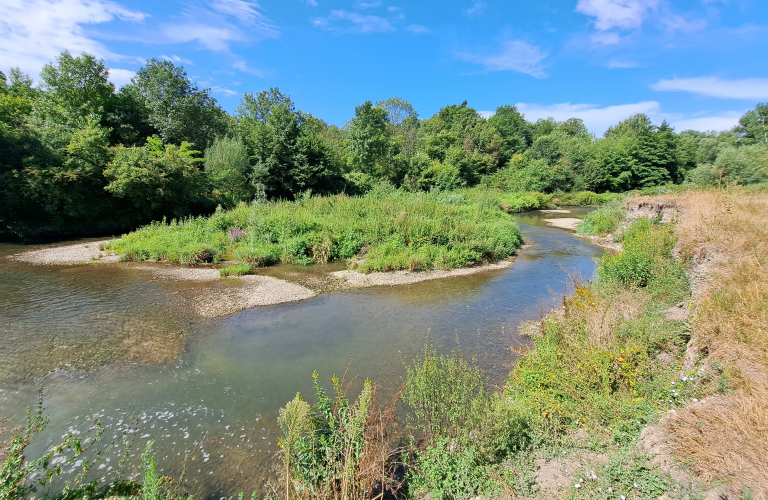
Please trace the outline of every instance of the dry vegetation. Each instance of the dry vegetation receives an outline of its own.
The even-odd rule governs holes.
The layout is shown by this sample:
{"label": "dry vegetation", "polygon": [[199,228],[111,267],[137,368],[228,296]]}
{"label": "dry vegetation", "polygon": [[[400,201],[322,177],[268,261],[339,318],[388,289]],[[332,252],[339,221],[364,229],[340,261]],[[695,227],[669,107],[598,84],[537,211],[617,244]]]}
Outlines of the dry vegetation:
{"label": "dry vegetation", "polygon": [[661,423],[671,442],[671,451],[697,475],[706,480],[730,480],[732,488],[739,490],[749,486],[757,500],[768,500],[768,357],[768,198],[766,191],[725,190],[688,193],[672,197],[658,197],[657,201],[677,206],[684,215],[678,227],[680,254],[693,262],[696,309],[690,324],[692,337],[687,354],[700,356],[705,369],[720,368],[729,384],[717,394],[671,415]]}

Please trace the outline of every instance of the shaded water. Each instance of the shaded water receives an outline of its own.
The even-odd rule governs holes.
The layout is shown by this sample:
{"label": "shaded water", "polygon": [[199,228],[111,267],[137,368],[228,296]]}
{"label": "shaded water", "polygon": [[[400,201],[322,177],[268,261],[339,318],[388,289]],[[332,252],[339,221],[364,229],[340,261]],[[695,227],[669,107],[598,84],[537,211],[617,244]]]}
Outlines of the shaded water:
{"label": "shaded water", "polygon": [[[154,452],[162,469],[169,473],[192,451],[186,469],[190,493],[216,498],[254,490],[266,493],[262,486],[271,475],[271,460],[277,448],[276,411],[299,391],[311,399],[311,373],[316,369],[327,387],[331,376],[343,373],[354,356],[348,375],[369,377],[382,386],[381,396],[391,395],[400,385],[404,370],[402,363],[417,356],[428,338],[443,352],[460,345],[466,355],[475,355],[494,386],[502,384],[514,359],[509,347],[520,342],[516,327],[525,319],[535,319],[561,301],[567,271],[591,276],[595,267],[593,259],[603,251],[541,221],[560,214],[529,213],[517,216],[527,244],[511,268],[403,286],[373,288],[324,294],[306,301],[252,309],[223,318],[204,320],[194,317],[171,284],[149,280],[147,274],[118,265],[50,267],[0,261],[0,416],[21,417],[24,406],[34,403],[36,387],[45,373],[45,405],[51,418],[49,429],[35,445],[39,450],[52,443],[69,427],[84,431],[95,414],[105,423],[105,441],[120,437],[135,412],[140,420],[133,451],[136,456],[148,441],[155,440]],[[281,266],[269,273],[314,272],[327,269]],[[23,250],[20,246],[0,245],[0,254],[6,255]],[[105,469],[117,463],[116,453],[109,452]]]}

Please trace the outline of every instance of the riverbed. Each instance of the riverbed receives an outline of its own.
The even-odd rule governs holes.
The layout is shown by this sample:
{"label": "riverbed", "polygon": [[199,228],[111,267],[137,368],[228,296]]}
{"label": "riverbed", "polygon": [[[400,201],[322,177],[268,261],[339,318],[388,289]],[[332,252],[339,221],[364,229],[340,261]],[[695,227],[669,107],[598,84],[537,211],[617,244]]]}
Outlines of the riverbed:
{"label": "riverbed", "polygon": [[[105,426],[104,442],[120,439],[136,414],[139,423],[131,452],[134,463],[146,443],[155,440],[154,453],[163,473],[177,472],[186,454],[187,491],[201,498],[218,498],[253,491],[268,495],[278,436],[276,412],[299,391],[312,401],[311,373],[317,369],[326,388],[333,374],[368,377],[381,386],[380,400],[392,395],[402,383],[403,363],[416,357],[428,341],[445,353],[458,347],[478,361],[494,387],[501,387],[515,359],[510,347],[526,341],[518,332],[518,324],[560,305],[569,273],[590,277],[603,250],[545,223],[544,219],[584,216],[585,208],[566,214],[532,212],[515,216],[527,242],[510,268],[398,286],[385,286],[330,292],[303,301],[255,308],[220,318],[203,318],[190,307],[177,283],[151,278],[153,273],[117,263],[73,266],[34,266],[2,258],[31,247],[0,244],[0,417],[7,416],[20,423],[25,406],[35,403],[37,387],[43,384],[46,412],[51,418],[50,426],[30,450],[31,457],[57,440],[68,427],[84,433],[96,416]],[[299,275],[310,282],[313,275],[344,268],[336,266],[274,266],[262,274],[280,277]],[[104,469],[116,466],[116,448],[105,455]]]}

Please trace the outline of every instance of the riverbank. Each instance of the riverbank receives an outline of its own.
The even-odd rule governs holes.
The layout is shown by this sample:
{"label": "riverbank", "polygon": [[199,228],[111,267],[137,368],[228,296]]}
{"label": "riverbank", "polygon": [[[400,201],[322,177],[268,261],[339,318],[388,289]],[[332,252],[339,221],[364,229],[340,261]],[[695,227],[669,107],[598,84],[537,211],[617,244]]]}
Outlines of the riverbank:
{"label": "riverbank", "polygon": [[[768,485],[764,472],[768,467],[768,337],[768,269],[762,259],[768,242],[768,194],[763,190],[734,189],[721,191],[693,191],[679,195],[629,198],[622,212],[618,239],[625,244],[622,254],[602,258],[597,283],[580,289],[561,309],[525,331],[534,333],[534,349],[520,359],[507,389],[525,396],[531,388],[524,383],[538,372],[558,380],[544,391],[559,395],[548,412],[559,411],[567,420],[565,445],[561,445],[562,453],[540,454],[532,475],[545,495],[573,498],[603,497],[607,489],[628,498],[712,498],[725,499],[768,499]],[[619,385],[629,383],[631,399],[625,399],[611,389],[608,400],[590,395],[588,379],[574,370],[617,371]],[[669,230],[675,239],[664,245],[667,257],[660,260],[642,250],[654,247],[654,236],[635,237],[637,223],[650,219]],[[558,366],[551,356],[552,347],[577,359],[608,349],[611,354],[605,360]],[[668,269],[684,265],[687,283],[670,288]],[[588,402],[595,414],[576,408],[563,407],[563,395]],[[624,474],[610,478],[616,460],[630,465]],[[625,284],[618,289],[605,286],[619,276]],[[624,337],[639,327],[635,341],[614,336],[621,331]],[[674,305],[686,289],[692,295]],[[595,213],[593,221],[613,217]],[[604,452],[594,444],[610,442]],[[549,367],[535,363],[549,358]],[[633,418],[646,425],[628,425]]]}
{"label": "riverbank", "polygon": [[310,279],[304,279],[304,275],[288,273],[289,279],[280,279],[270,276],[256,274],[224,277],[218,268],[211,266],[184,266],[161,264],[118,263],[118,257],[98,249],[104,245],[103,241],[62,246],[25,252],[9,256],[10,260],[41,266],[70,265],[117,264],[126,269],[150,273],[150,279],[176,283],[176,292],[189,302],[198,315],[209,318],[229,315],[249,308],[306,300],[325,292],[379,286],[394,286],[411,284],[429,280],[442,279],[504,269],[513,265],[514,259],[510,258],[494,263],[458,269],[422,271],[398,271],[365,273],[350,269],[339,271],[321,271],[312,273]]}

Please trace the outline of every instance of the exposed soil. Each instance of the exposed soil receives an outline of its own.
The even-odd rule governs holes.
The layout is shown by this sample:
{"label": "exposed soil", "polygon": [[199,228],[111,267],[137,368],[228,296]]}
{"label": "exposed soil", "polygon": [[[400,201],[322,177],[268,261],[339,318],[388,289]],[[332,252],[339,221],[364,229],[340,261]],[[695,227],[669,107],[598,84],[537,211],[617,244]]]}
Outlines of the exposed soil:
{"label": "exposed soil", "polygon": [[118,261],[118,255],[110,255],[105,251],[99,250],[100,244],[106,244],[111,240],[104,240],[88,243],[71,245],[47,248],[25,252],[8,257],[9,259],[29,263],[36,265],[67,265],[101,263],[113,263]]}

